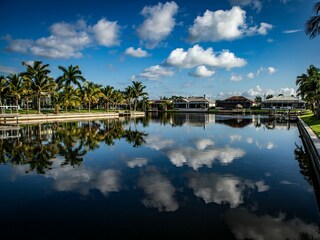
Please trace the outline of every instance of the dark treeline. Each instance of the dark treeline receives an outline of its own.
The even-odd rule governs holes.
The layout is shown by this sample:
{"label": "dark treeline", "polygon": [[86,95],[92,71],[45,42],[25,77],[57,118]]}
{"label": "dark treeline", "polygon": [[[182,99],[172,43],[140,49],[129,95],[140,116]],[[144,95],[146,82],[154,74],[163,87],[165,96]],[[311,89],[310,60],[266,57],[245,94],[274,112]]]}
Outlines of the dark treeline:
{"label": "dark treeline", "polygon": [[0,106],[5,105],[13,105],[23,107],[28,114],[30,107],[40,113],[43,108],[50,109],[57,114],[62,108],[66,112],[70,109],[85,109],[90,112],[92,108],[104,109],[105,111],[120,109],[135,110],[139,109],[144,111],[147,107],[148,99],[148,93],[144,91],[146,87],[140,81],[132,81],[132,85],[128,86],[122,90],[116,89],[109,85],[103,86],[86,80],[83,75],[79,67],[71,65],[66,68],[60,65],[61,75],[55,79],[50,76],[49,64],[44,64],[40,61],[35,61],[31,64],[24,62],[22,63],[26,70],[20,73],[11,73],[7,76],[0,76]]}

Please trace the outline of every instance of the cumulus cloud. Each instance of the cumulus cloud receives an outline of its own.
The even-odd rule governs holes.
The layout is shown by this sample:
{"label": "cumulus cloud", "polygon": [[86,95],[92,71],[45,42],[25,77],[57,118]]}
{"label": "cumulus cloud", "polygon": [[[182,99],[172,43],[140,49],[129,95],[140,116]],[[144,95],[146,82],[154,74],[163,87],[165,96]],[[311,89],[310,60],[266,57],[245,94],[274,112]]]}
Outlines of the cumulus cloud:
{"label": "cumulus cloud", "polygon": [[161,137],[157,135],[148,135],[145,139],[146,143],[145,145],[150,148],[157,150],[165,149],[166,148],[171,147],[174,143],[174,141],[170,139],[164,139]]}
{"label": "cumulus cloud", "polygon": [[[208,148],[201,150],[195,148],[189,147],[181,147],[176,149],[173,149],[167,152],[167,155],[172,164],[178,167],[180,167],[186,164],[187,165],[195,170],[197,170],[204,166],[211,167],[214,162],[218,160],[222,165],[229,164],[235,159],[243,157],[245,155],[245,151],[241,149],[237,148],[226,147],[222,148]],[[196,147],[199,148],[199,146]]]}
{"label": "cumulus cloud", "polygon": [[230,80],[235,82],[243,80],[242,76],[240,75],[235,74],[231,74],[231,76]]}
{"label": "cumulus cloud", "polygon": [[194,194],[198,197],[204,199],[205,203],[228,204],[230,205],[230,208],[235,208],[244,202],[244,192],[248,189],[252,189],[256,190],[260,192],[268,191],[270,187],[263,181],[253,182],[255,181],[240,178],[232,175],[221,175],[213,173],[206,174],[204,173],[193,173],[189,178],[189,187],[193,189]]}
{"label": "cumulus cloud", "polygon": [[147,57],[148,55],[147,51],[143,50],[140,48],[135,49],[132,47],[130,47],[125,50],[125,54],[132,57],[140,58]]}
{"label": "cumulus cloud", "polygon": [[249,79],[253,79],[255,76],[256,75],[252,72],[251,72],[247,74],[247,76]]}
{"label": "cumulus cloud", "polygon": [[208,146],[212,146],[214,145],[214,141],[211,139],[198,139],[194,141],[195,145],[198,150],[205,150]]}
{"label": "cumulus cloud", "polygon": [[201,65],[201,66],[196,67],[195,71],[189,72],[188,75],[191,76],[199,78],[204,77],[210,77],[215,74],[215,71],[213,70],[208,69],[206,66]]}
{"label": "cumulus cloud", "polygon": [[115,170],[111,169],[100,171],[89,170],[82,167],[74,168],[71,166],[65,166],[62,168],[60,167],[61,161],[55,161],[56,165],[52,170],[47,171],[45,176],[54,179],[54,188],[59,191],[69,191],[78,192],[84,195],[88,195],[91,189],[97,189],[106,196],[111,192],[118,192],[120,189],[120,172]]}
{"label": "cumulus cloud", "polygon": [[153,48],[157,46],[161,41],[168,37],[175,25],[175,19],[174,17],[178,10],[178,6],[173,0],[172,2],[160,3],[156,5],[152,6],[145,6],[141,13],[145,18],[144,22],[139,27],[137,30],[138,35],[145,44],[147,48]]}
{"label": "cumulus cloud", "polygon": [[244,7],[248,6],[257,11],[258,12],[260,12],[262,8],[262,4],[260,0],[230,0],[230,3],[235,6],[244,6]]}
{"label": "cumulus cloud", "polygon": [[238,210],[229,211],[226,215],[226,221],[234,235],[236,239],[271,239],[275,240],[286,239],[298,239],[301,233],[307,233],[313,237],[309,239],[315,239],[319,238],[318,228],[316,224],[308,223],[303,222],[302,220],[296,217],[292,218],[286,218],[286,215],[282,213],[278,213],[278,216],[272,216],[267,214],[258,216],[250,212],[246,209],[236,209]]}
{"label": "cumulus cloud", "polygon": [[224,50],[219,54],[215,53],[212,48],[203,49],[202,47],[197,44],[185,51],[181,48],[178,48],[172,51],[166,61],[167,65],[182,68],[192,68],[196,66],[203,65],[214,67],[230,69],[236,67],[243,67],[247,63],[245,59],[237,58],[233,53],[228,50]]}
{"label": "cumulus cloud", "polygon": [[277,70],[273,67],[268,67],[267,70],[269,74],[274,74]]}
{"label": "cumulus cloud", "polygon": [[286,96],[296,95],[296,92],[294,88],[284,87],[286,88],[281,88],[277,90],[271,89],[264,89],[258,85],[254,88],[251,88],[245,92],[241,93],[241,95],[247,96],[252,98],[256,96],[273,95],[277,95],[282,94],[285,96]]}
{"label": "cumulus cloud", "polygon": [[138,186],[142,188],[146,194],[146,197],[141,201],[146,207],[157,208],[160,212],[164,211],[168,212],[175,211],[180,207],[174,197],[176,191],[174,187],[166,177],[160,174],[158,170],[154,168],[150,168],[147,172],[145,172],[139,180]]}
{"label": "cumulus cloud", "polygon": [[119,44],[118,36],[119,34],[119,27],[116,22],[110,22],[105,19],[101,19],[98,23],[93,26],[88,26],[84,20],[78,20],[77,22],[73,23],[60,22],[52,24],[49,28],[50,34],[48,37],[42,37],[36,40],[28,39],[13,39],[9,36],[7,38],[8,46],[6,46],[5,51],[14,52],[50,58],[61,58],[65,59],[72,58],[79,58],[83,56],[82,51],[95,43],[108,47]]}
{"label": "cumulus cloud", "polygon": [[120,28],[116,21],[115,22],[109,21],[104,18],[100,20],[92,27],[96,39],[99,44],[100,45],[108,47],[119,45],[119,39],[118,39]]}
{"label": "cumulus cloud", "polygon": [[170,69],[169,68],[158,65],[153,65],[155,66],[152,66],[143,70],[144,71],[140,73],[136,76],[133,76],[132,79],[140,78],[144,79],[153,80],[159,80],[163,77],[169,77],[174,75],[174,71],[173,71]]}
{"label": "cumulus cloud", "polygon": [[129,160],[127,163],[127,164],[129,168],[142,167],[146,165],[147,165],[148,161],[148,159],[146,158],[136,158]]}
{"label": "cumulus cloud", "polygon": [[241,38],[245,36],[260,35],[266,35],[268,31],[274,27],[270,24],[262,22],[259,26],[254,26],[248,27],[246,20],[246,11],[242,10],[240,6],[235,6],[228,10],[222,10],[214,11],[206,10],[203,16],[199,16],[195,19],[193,25],[189,29],[189,40],[192,42],[206,41],[206,42],[210,41],[233,40]]}

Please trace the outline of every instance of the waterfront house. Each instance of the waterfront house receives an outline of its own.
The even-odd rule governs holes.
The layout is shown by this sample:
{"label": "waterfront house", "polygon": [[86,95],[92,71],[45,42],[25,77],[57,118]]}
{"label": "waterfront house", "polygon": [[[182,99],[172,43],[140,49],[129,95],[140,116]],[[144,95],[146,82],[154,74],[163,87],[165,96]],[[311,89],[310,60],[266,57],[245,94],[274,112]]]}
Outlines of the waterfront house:
{"label": "waterfront house", "polygon": [[261,109],[305,109],[305,101],[299,99],[295,97],[289,96],[276,96],[262,102],[261,105]]}
{"label": "waterfront house", "polygon": [[244,108],[244,109],[253,107],[254,101],[242,96],[233,96],[223,100],[217,100],[217,107],[224,109],[240,109]]}
{"label": "waterfront house", "polygon": [[214,108],[215,106],[215,101],[207,98],[205,96],[203,97],[190,97],[178,100],[175,102],[174,103],[174,109],[185,112],[205,112],[209,110],[210,108]]}

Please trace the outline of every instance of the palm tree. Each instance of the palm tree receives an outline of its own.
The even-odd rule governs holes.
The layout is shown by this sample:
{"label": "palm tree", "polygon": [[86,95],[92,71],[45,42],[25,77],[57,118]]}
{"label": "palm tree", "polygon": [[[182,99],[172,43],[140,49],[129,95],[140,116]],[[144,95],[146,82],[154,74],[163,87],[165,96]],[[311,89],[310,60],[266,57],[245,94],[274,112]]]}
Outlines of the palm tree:
{"label": "palm tree", "polygon": [[[7,92],[8,88],[8,83],[6,78],[5,77],[1,75],[0,78],[0,106],[4,105],[3,104],[2,100],[5,96]],[[1,109],[2,111],[2,108]]]}
{"label": "palm tree", "polygon": [[83,100],[88,103],[88,109],[89,113],[91,109],[91,104],[97,103],[100,100],[98,99],[104,97],[104,94],[102,93],[99,85],[95,84],[92,82],[86,82],[84,83],[83,92]]}
{"label": "palm tree", "polygon": [[44,64],[40,61],[34,61],[32,67],[32,65],[25,62],[21,63],[27,68],[27,71],[23,73],[22,72],[22,76],[30,82],[30,87],[34,96],[37,98],[37,108],[39,114],[41,109],[40,105],[41,97],[45,96],[53,92],[55,85],[56,85],[52,77],[51,77],[47,75],[51,72],[48,68],[49,64]]}
{"label": "palm tree", "polygon": [[143,85],[142,82],[136,81],[132,81],[132,85],[134,101],[134,111],[136,111],[137,102],[139,98],[139,97],[143,97],[148,95],[148,93],[143,91],[147,87]]}
{"label": "palm tree", "polygon": [[319,90],[320,78],[320,70],[311,64],[308,69],[306,74],[303,74],[297,77],[296,81],[296,85],[298,85],[297,94],[299,96],[309,104],[310,104],[313,112],[315,115],[315,106],[317,102],[318,107],[317,114],[320,118],[320,111],[319,98],[320,94]]}
{"label": "palm tree", "polygon": [[309,17],[311,18],[306,22],[305,27],[305,32],[311,39],[319,35],[320,33],[320,14],[319,16],[320,10],[320,2],[318,2],[314,4],[314,10],[316,14],[316,16]]}
{"label": "palm tree", "polygon": [[140,103],[141,104],[141,108],[145,113],[148,109],[150,104],[149,103],[149,98],[145,96],[144,95]]}
{"label": "palm tree", "polygon": [[57,78],[57,83],[64,83],[67,88],[71,86],[72,83],[80,88],[81,88],[81,82],[85,82],[85,78],[83,77],[78,65],[76,66],[71,65],[67,68],[66,68],[62,66],[57,67],[63,72],[63,75]]}
{"label": "palm tree", "polygon": [[127,87],[126,87],[123,93],[128,105],[129,105],[129,109],[131,112],[131,104],[132,100],[134,97],[135,96],[133,87],[129,86]]}
{"label": "palm tree", "polygon": [[15,98],[15,104],[17,107],[16,111],[18,112],[18,109],[19,101],[25,90],[24,85],[24,81],[20,74],[16,74],[10,73],[10,74],[7,78],[8,81],[9,95]]}
{"label": "palm tree", "polygon": [[108,85],[102,89],[102,91],[104,95],[103,99],[105,106],[105,110],[108,111],[109,109],[109,104],[111,101],[114,88],[111,86]]}

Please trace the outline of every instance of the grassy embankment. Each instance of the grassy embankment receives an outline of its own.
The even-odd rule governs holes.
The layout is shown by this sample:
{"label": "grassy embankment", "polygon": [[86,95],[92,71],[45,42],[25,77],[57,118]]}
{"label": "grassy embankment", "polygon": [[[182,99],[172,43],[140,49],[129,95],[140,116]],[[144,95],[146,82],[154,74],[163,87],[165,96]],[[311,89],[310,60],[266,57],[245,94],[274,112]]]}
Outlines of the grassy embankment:
{"label": "grassy embankment", "polygon": [[305,111],[301,117],[305,122],[308,126],[310,126],[312,130],[316,133],[319,138],[320,136],[320,119],[317,119],[314,115],[311,110],[307,110],[309,111]]}

